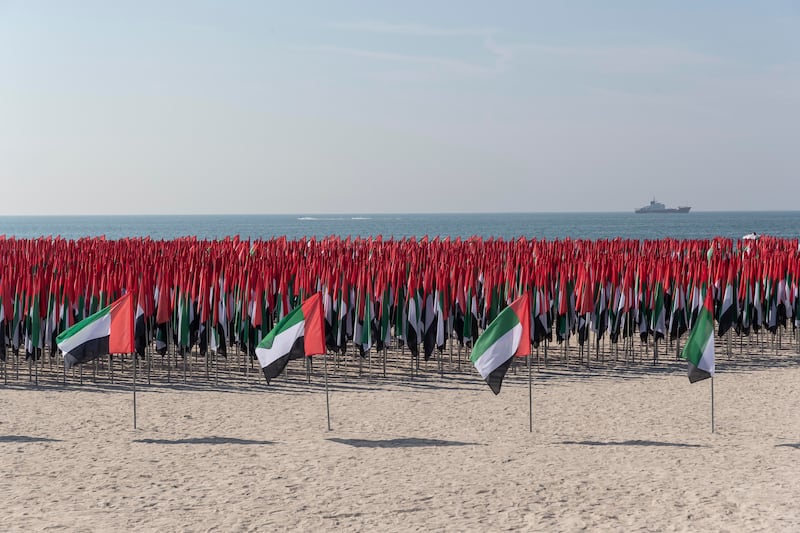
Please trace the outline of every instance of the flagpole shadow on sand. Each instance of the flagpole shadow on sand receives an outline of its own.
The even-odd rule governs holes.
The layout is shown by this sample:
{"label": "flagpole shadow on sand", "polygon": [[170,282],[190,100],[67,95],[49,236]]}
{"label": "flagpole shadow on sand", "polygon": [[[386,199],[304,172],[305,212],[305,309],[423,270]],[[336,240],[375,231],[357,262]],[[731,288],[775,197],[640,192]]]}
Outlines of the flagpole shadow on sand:
{"label": "flagpole shadow on sand", "polygon": [[327,438],[328,441],[360,448],[399,448],[422,447],[437,447],[460,446],[481,446],[484,444],[466,442],[419,438],[407,438],[379,439],[373,440],[369,439]]}
{"label": "flagpole shadow on sand", "polygon": [[667,442],[643,440],[609,441],[587,441],[563,441],[558,444],[573,445],[598,446],[645,446],[668,447],[678,447],[695,448],[704,447],[706,445]]}
{"label": "flagpole shadow on sand", "polygon": [[27,443],[50,442],[62,442],[62,440],[43,437],[36,437],[21,435],[0,435],[0,443]]}
{"label": "flagpole shadow on sand", "polygon": [[208,444],[215,445],[226,444],[249,445],[270,445],[275,443],[271,441],[244,439],[228,437],[210,436],[206,437],[198,437],[174,439],[154,439],[150,438],[138,439],[133,440],[134,443],[153,444]]}

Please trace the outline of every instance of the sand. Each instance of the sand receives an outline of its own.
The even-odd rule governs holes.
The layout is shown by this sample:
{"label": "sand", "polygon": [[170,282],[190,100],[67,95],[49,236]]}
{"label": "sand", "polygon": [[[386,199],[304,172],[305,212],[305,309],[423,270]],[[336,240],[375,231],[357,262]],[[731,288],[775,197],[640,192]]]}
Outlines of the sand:
{"label": "sand", "polygon": [[715,383],[716,433],[710,431],[710,381],[689,384],[683,361],[637,365],[610,364],[589,370],[577,365],[556,364],[534,374],[534,432],[528,432],[528,387],[525,369],[509,377],[496,398],[474,372],[448,373],[443,380],[432,370],[412,381],[402,375],[331,378],[332,431],[326,431],[324,390],[319,374],[309,386],[299,371],[269,387],[255,380],[181,385],[159,383],[137,389],[138,429],[133,431],[130,383],[74,383],[66,387],[43,378],[38,387],[21,379],[0,387],[0,531],[269,531],[273,530],[438,531],[800,531],[800,355],[736,357],[719,361]]}

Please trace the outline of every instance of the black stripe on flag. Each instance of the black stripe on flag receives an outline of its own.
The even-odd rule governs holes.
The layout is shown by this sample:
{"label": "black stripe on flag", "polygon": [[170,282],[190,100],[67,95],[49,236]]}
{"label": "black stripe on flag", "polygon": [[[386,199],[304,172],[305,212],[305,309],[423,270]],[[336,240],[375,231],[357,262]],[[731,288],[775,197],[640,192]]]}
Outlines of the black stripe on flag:
{"label": "black stripe on flag", "polygon": [[65,368],[68,369],[78,364],[82,364],[93,360],[101,356],[109,355],[109,342],[110,336],[101,337],[92,339],[74,348],[65,354]]}

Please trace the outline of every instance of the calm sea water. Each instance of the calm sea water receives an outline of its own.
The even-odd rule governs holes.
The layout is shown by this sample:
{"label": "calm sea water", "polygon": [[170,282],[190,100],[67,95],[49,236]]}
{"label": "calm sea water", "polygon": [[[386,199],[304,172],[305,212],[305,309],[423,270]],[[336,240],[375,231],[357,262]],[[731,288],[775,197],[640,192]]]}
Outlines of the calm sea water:
{"label": "calm sea water", "polygon": [[268,238],[282,236],[292,239],[314,236],[318,238],[330,235],[355,236],[411,237],[436,236],[467,237],[471,236],[513,238],[518,237],[556,239],[573,238],[594,239],[619,237],[637,239],[730,237],[739,238],[750,232],[792,238],[800,236],[800,211],[794,212],[694,212],[686,214],[656,215],[639,215],[632,213],[516,213],[494,214],[397,214],[333,215],[216,215],[102,216],[52,216],[0,217],[0,234],[22,238],[57,235],[70,239],[102,235],[110,239],[138,236],[149,236],[155,239],[171,239],[182,236],[195,236],[206,240],[238,235],[244,239]]}

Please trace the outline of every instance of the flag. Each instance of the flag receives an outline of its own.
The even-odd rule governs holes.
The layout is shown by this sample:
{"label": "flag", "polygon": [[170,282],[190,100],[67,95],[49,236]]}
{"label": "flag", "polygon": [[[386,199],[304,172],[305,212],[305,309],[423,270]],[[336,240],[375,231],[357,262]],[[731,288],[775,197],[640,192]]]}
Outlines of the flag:
{"label": "flag", "polygon": [[691,383],[712,377],[714,373],[714,326],[712,310],[713,303],[710,287],[707,293],[706,302],[693,326],[686,344],[681,354],[682,358],[687,360],[689,364],[688,376]]}
{"label": "flag", "polygon": [[43,331],[41,326],[40,307],[40,295],[38,290],[35,290],[31,296],[31,300],[26,321],[26,335],[25,339],[26,355],[26,359],[30,359],[35,360],[39,359],[41,355],[40,350],[42,347],[42,335]]}
{"label": "flag", "polygon": [[374,327],[372,318],[373,316],[373,305],[368,291],[364,299],[363,316],[361,319],[357,319],[354,328],[353,342],[358,349],[361,357],[365,358],[371,348],[375,336],[373,331]]}
{"label": "flag", "polygon": [[421,318],[421,313],[419,297],[419,291],[413,291],[407,302],[407,318],[406,341],[412,356],[417,357],[419,354],[419,342],[422,336],[423,326]]}
{"label": "flag", "polygon": [[2,283],[0,283],[0,361],[6,361],[6,350],[5,327],[4,319],[5,317],[5,313],[3,300],[3,296]]}
{"label": "flag", "polygon": [[513,356],[522,356],[530,354],[530,309],[528,295],[525,294],[513,302],[498,314],[478,339],[473,347],[470,358],[480,375],[484,378],[494,394],[499,394],[502,382]]}
{"label": "flag", "polygon": [[[734,287],[730,278],[726,283],[720,310],[719,321],[718,336],[722,337],[733,325],[738,314],[737,303],[734,297]],[[732,273],[730,277],[734,276]]]}
{"label": "flag", "polygon": [[100,356],[112,353],[131,353],[135,351],[134,334],[134,309],[132,293],[127,293],[111,304],[77,323],[57,336],[57,345],[64,354],[65,369],[90,361]]}
{"label": "flag", "polygon": [[654,338],[657,340],[664,338],[666,331],[664,296],[664,289],[661,281],[657,281],[655,285],[652,297],[652,313],[650,318],[651,322],[651,328]]}
{"label": "flag", "polygon": [[669,324],[670,338],[674,340],[681,337],[687,331],[686,320],[685,301],[684,290],[680,285],[676,283],[674,293],[672,310],[670,315]]}
{"label": "flag", "polygon": [[324,316],[322,305],[321,293],[316,293],[284,317],[264,338],[256,348],[256,354],[268,383],[282,372],[289,360],[312,355],[325,353]]}
{"label": "flag", "polygon": [[424,308],[422,313],[423,321],[423,338],[422,336],[424,355],[424,360],[429,360],[433,353],[436,346],[437,325],[436,318],[437,318],[434,298],[434,294],[430,291],[425,298]]}
{"label": "flag", "polygon": [[136,307],[135,316],[134,332],[136,353],[140,356],[144,356],[145,354],[147,343],[146,324],[145,320],[144,289],[140,288]]}

